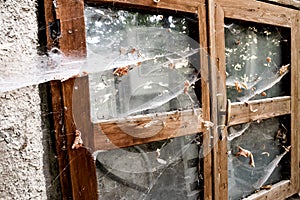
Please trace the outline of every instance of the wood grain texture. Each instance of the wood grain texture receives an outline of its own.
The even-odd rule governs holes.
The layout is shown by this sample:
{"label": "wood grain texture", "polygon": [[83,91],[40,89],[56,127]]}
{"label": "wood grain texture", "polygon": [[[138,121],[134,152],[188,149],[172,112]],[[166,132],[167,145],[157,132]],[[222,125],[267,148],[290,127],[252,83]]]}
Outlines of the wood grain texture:
{"label": "wood grain texture", "polygon": [[211,138],[212,158],[212,176],[213,180],[212,185],[212,199],[220,199],[223,197],[220,193],[220,183],[219,162],[219,133],[217,128],[219,123],[218,116],[218,107],[219,109],[217,97],[218,91],[218,84],[221,84],[218,80],[218,71],[216,49],[217,51],[216,42],[216,30],[215,32],[216,24],[215,18],[216,13],[215,8],[215,2],[216,1],[212,0],[208,2],[208,23],[209,45],[210,64],[209,68],[210,88],[210,106],[211,104],[210,113],[210,119],[214,126],[211,130]]}
{"label": "wood grain texture", "polygon": [[291,64],[291,74],[292,72],[291,79],[292,79],[291,86],[291,111],[292,109],[291,118],[291,131],[292,129],[291,142],[292,147],[291,156],[291,182],[295,190],[295,191],[299,191],[300,187],[300,172],[299,168],[300,164],[300,139],[299,135],[300,131],[300,125],[299,121],[300,117],[300,86],[299,88],[300,80],[300,75],[299,77],[300,71],[300,16],[299,11],[293,21],[293,25],[291,31],[291,35],[292,39],[291,48],[292,49],[291,54],[292,59]]}
{"label": "wood grain texture", "polygon": [[54,22],[54,12],[53,1],[51,0],[44,0],[44,8],[45,16],[46,32],[47,44],[47,48],[50,49],[56,46],[58,41],[53,40],[50,35],[50,23],[53,22]]}
{"label": "wood grain texture", "polygon": [[90,98],[89,89],[89,80],[88,76],[82,76],[84,77],[79,77],[74,80],[73,96],[72,97],[73,100],[72,105],[73,116],[74,122],[76,125],[76,129],[82,132],[82,137],[85,148],[90,149],[91,153],[94,148],[93,131],[93,126],[91,118],[91,114],[90,101],[89,96]]}
{"label": "wood grain texture", "polygon": [[[177,0],[88,0],[85,2],[90,3],[96,3],[101,4],[106,3],[113,3],[113,5],[120,5],[137,7],[138,6],[149,8],[160,9],[166,9],[176,11],[180,11],[192,13],[197,13],[199,4],[201,4],[201,0],[196,0],[198,1],[192,0],[187,0],[183,1]],[[158,1],[157,3],[154,1]]]}
{"label": "wood grain texture", "polygon": [[[92,147],[93,142],[88,142],[94,137],[90,137],[86,134],[92,134],[92,125],[90,120],[88,86],[87,79],[82,79],[77,79],[76,83],[80,82],[77,87],[79,89],[74,92],[75,79],[70,79],[64,82],[58,87],[53,84],[52,95],[58,99],[61,99],[61,103],[57,104],[57,100],[53,99],[52,103],[53,107],[60,105],[60,110],[56,111],[64,118],[59,121],[55,119],[59,124],[54,124],[56,130],[63,131],[64,136],[63,153],[58,150],[59,156],[66,156],[65,160],[59,160],[59,165],[64,166],[60,168],[60,173],[63,175],[61,181],[63,193],[62,199],[98,200],[97,189],[97,185],[95,169],[95,164],[88,149],[87,148],[71,149],[73,143],[75,138],[75,130],[79,129],[82,133],[85,144]],[[84,10],[84,0],[75,1],[57,0],[55,5],[52,1],[45,0],[46,23],[55,19],[60,21],[61,36],[54,41],[49,35],[51,33],[47,30],[48,48],[51,49],[53,44],[57,45],[66,56],[83,57],[86,55],[85,37]],[[61,138],[57,138],[56,145],[61,146]],[[80,116],[75,123],[74,116]]]}
{"label": "wood grain texture", "polygon": [[231,104],[231,111],[230,116],[228,116],[229,121],[228,124],[229,126],[259,120],[261,120],[278,116],[289,114],[291,113],[291,97],[287,96],[283,97],[269,98],[268,99],[256,100],[249,101],[245,103],[239,103],[241,102]]}
{"label": "wood grain texture", "polygon": [[258,192],[246,198],[243,198],[243,200],[280,200],[285,199],[290,196],[295,192],[291,191],[291,183],[289,180],[285,180],[283,181],[282,181],[273,185],[270,190],[261,190]]}
{"label": "wood grain texture", "polygon": [[226,123],[226,111],[227,107],[226,84],[226,68],[225,48],[224,17],[224,12],[222,8],[217,4],[215,7],[216,35],[215,33],[216,41],[216,61],[218,72],[218,117],[219,127],[218,131],[219,139],[218,144],[219,148],[218,155],[219,159],[218,168],[218,172],[220,177],[219,188],[219,192],[223,197],[228,195],[228,165],[227,142],[227,128],[225,127]]}
{"label": "wood grain texture", "polygon": [[291,9],[286,8],[274,5],[271,5],[267,3],[252,0],[246,1],[240,1],[230,0],[216,0],[217,2],[223,9],[227,18],[231,18],[254,22],[266,24],[270,24],[285,27],[291,27],[292,23],[292,14]]}
{"label": "wood grain texture", "polygon": [[129,119],[119,120],[99,123],[94,125],[94,132],[95,150],[112,149],[125,147],[145,143],[167,139],[187,135],[194,134],[202,132],[204,128],[201,122],[202,120],[199,109],[195,111],[189,110],[191,111],[180,111],[169,114],[164,115],[147,117],[147,116]]}
{"label": "wood grain texture", "polygon": [[[231,109],[230,116],[228,116],[228,125],[243,123],[255,120],[259,120],[292,113],[292,149],[296,147],[296,152],[292,152],[291,167],[292,176],[290,181],[284,181],[274,185],[270,191],[263,191],[256,194],[252,195],[247,199],[284,199],[299,190],[298,182],[299,178],[299,159],[298,161],[299,153],[298,132],[295,119],[293,115],[296,117],[299,112],[298,107],[293,102],[299,99],[297,92],[292,92],[292,97],[283,97],[247,102],[246,104],[242,103],[235,103],[230,106]],[[243,20],[253,22],[268,24],[292,28],[299,27],[299,25],[295,25],[295,10],[280,7],[264,3],[251,1],[216,0],[217,11],[219,4],[224,13],[224,18],[230,18]],[[292,50],[292,62],[296,69],[292,69],[292,77],[293,88],[298,88],[298,80],[297,78],[299,73],[297,60],[299,59],[295,49],[299,49],[300,48],[295,46]],[[296,38],[299,37],[292,33],[292,40],[297,46]],[[220,193],[222,190],[222,183],[223,185],[222,177],[219,181],[220,187]],[[226,151],[224,150],[221,143],[219,148],[220,152]],[[217,27],[219,23],[223,24],[221,19],[220,21],[215,23]],[[220,159],[226,156],[219,153]],[[222,171],[222,161],[220,161],[220,170]],[[216,39],[216,45],[223,45],[218,43],[218,39]],[[220,30],[216,27],[216,35]],[[216,21],[218,21],[218,14],[216,14]],[[218,58],[219,63],[223,58]],[[216,38],[221,38],[225,36],[219,36]],[[225,49],[221,48],[220,47],[225,53]],[[220,64],[221,68],[224,64]],[[218,50],[216,54],[218,56]]]}
{"label": "wood grain texture", "polygon": [[66,145],[66,136],[65,132],[63,128],[63,105],[61,93],[61,89],[62,85],[60,81],[51,81],[50,84],[50,88],[51,98],[52,104],[53,130],[55,136],[56,144],[55,143],[57,157],[58,161],[59,178],[61,186],[62,198],[64,200],[66,200],[72,198],[72,190],[70,176],[70,169],[68,168],[69,162]]}
{"label": "wood grain texture", "polygon": [[59,46],[60,50],[64,53],[64,55],[76,57],[86,57],[86,38],[84,18],[84,0],[69,1],[71,0],[56,0],[56,6],[55,10],[57,19],[60,19],[61,36],[59,39]]}
{"label": "wood grain texture", "polygon": [[[210,89],[209,66],[208,42],[207,20],[206,6],[203,4],[201,4],[198,9],[199,17],[199,35],[200,47],[204,50],[200,52],[201,72],[201,94],[202,112],[202,116],[205,121],[210,121],[210,94],[209,87]],[[210,131],[206,130],[203,130],[203,153],[198,156],[203,156],[203,159],[200,173],[202,173],[203,179],[203,188],[204,190],[203,199],[207,200],[212,199],[212,159],[211,144],[210,142],[211,138]]]}
{"label": "wood grain texture", "polygon": [[300,1],[294,0],[261,0],[264,2],[270,3],[274,3],[284,6],[294,7],[300,9]]}
{"label": "wood grain texture", "polygon": [[[67,153],[66,140],[67,140],[65,130],[63,129],[64,125],[63,123],[64,119],[64,115],[62,94],[61,89],[62,91],[62,85],[60,81],[51,81],[50,84],[51,101],[52,107],[52,117],[53,119],[52,124],[53,128],[53,132],[55,136],[56,144],[55,143],[57,157],[58,161],[58,169],[60,174],[59,177],[61,189],[62,197],[63,200],[72,199],[72,187],[70,175],[69,158]],[[58,41],[51,37],[50,32],[51,32],[50,27],[50,23],[54,22],[55,18],[55,12],[53,2],[52,0],[44,0],[45,18],[47,42],[47,48],[50,49],[58,45]]]}
{"label": "wood grain texture", "polygon": [[[66,147],[68,152],[70,173],[72,189],[72,200],[98,200],[97,187],[97,183],[95,169],[95,164],[90,152],[88,148],[82,147],[78,149],[72,149],[72,144],[74,143],[75,135],[75,130],[81,130],[82,136],[86,138],[85,134],[92,134],[90,127],[91,122],[87,120],[88,121],[82,121],[85,119],[89,119],[89,117],[83,115],[89,115],[91,114],[86,112],[86,107],[89,106],[89,99],[84,96],[79,96],[85,94],[84,82],[79,83],[80,87],[74,92],[75,79],[70,79],[62,83],[62,91],[64,110],[64,128],[66,133],[67,139]],[[74,118],[74,113],[81,113],[80,123],[78,120],[75,123]],[[81,100],[83,99],[81,107],[73,106],[77,104],[73,101]],[[78,81],[85,81],[85,79],[81,79]],[[88,99],[85,102],[84,99]],[[75,96],[74,93],[77,93]]]}

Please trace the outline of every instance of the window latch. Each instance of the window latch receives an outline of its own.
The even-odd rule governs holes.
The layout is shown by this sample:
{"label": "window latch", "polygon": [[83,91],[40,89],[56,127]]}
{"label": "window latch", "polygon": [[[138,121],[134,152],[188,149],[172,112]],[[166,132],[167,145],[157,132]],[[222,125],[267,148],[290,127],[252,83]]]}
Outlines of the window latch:
{"label": "window latch", "polygon": [[218,94],[217,95],[217,101],[218,123],[218,132],[219,138],[221,141],[224,137],[223,134],[223,130],[224,130],[226,126],[227,110],[226,103],[224,99],[224,95],[220,93]]}

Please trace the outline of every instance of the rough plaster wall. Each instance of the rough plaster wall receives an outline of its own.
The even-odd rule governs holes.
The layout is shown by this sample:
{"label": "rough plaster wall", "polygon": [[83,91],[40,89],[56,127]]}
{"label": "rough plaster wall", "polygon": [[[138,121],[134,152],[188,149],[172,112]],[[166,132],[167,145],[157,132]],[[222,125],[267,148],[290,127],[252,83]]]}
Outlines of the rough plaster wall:
{"label": "rough plaster wall", "polygon": [[[0,93],[0,183],[0,199],[47,199],[46,178],[44,174],[45,166],[43,163],[44,155],[42,124],[39,90],[38,86],[31,86],[4,93]],[[32,0],[24,0],[20,1],[10,0],[0,0],[0,72],[18,69],[20,73],[25,73],[28,68],[28,64],[37,54],[37,37],[38,28],[36,14],[36,1]],[[22,64],[27,62],[27,65]]]}

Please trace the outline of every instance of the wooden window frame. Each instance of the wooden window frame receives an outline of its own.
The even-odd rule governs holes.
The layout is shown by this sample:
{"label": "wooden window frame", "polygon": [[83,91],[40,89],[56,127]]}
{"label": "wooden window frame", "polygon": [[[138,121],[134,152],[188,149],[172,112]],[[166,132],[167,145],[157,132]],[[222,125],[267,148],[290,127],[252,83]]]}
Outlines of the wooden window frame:
{"label": "wooden window frame", "polygon": [[[300,116],[300,106],[297,105],[300,93],[300,87],[297,87],[300,82],[298,75],[300,64],[300,50],[300,34],[299,13],[294,10],[254,1],[230,0],[203,0],[193,1],[161,0],[157,3],[152,0],[88,0],[87,3],[111,3],[115,5],[142,7],[146,9],[164,9],[198,14],[199,24],[199,39],[201,47],[206,47],[210,57],[215,59],[208,60],[207,55],[201,54],[201,85],[202,117],[203,121],[211,121],[219,127],[210,132],[202,124],[198,124],[197,130],[191,130],[188,134],[203,132],[203,149],[205,157],[203,158],[204,194],[204,199],[223,199],[228,196],[227,155],[226,126],[261,119],[287,114],[291,114],[292,126],[292,156],[291,180],[280,182],[267,191],[262,191],[249,197],[253,199],[268,198],[278,199],[289,196],[299,191],[299,170],[298,166],[300,154],[297,134],[300,128],[296,121]],[[292,88],[295,88],[290,97],[276,98],[271,100],[251,101],[250,105],[257,106],[262,102],[268,108],[268,112],[258,116],[245,113],[243,117],[235,117],[240,114],[240,110],[247,110],[246,105],[237,103],[227,104],[226,95],[217,95],[227,93],[223,82],[226,78],[225,72],[224,17],[242,19],[247,21],[277,25],[291,28],[292,38],[296,39],[292,46]],[[63,82],[53,80],[50,84],[51,88],[54,132],[56,140],[56,148],[60,173],[59,175],[63,199],[98,199],[97,192],[97,183],[95,171],[95,164],[90,152],[97,150],[109,149],[113,148],[101,134],[99,130],[108,130],[114,143],[122,138],[116,146],[123,147],[180,136],[181,134],[174,135],[173,130],[179,126],[176,122],[169,120],[169,127],[174,127],[163,131],[155,136],[147,139],[137,139],[122,133],[113,121],[97,124],[91,123],[88,81],[88,76],[73,78]],[[84,0],[71,1],[65,0],[44,0],[45,8],[45,17],[47,26],[47,44],[49,49],[57,45],[66,56],[86,57],[86,51],[84,12]],[[77,129],[81,131],[84,144],[88,148],[71,149]],[[60,28],[59,33],[53,38],[51,25],[58,22]],[[257,18],[253,13],[262,11],[268,14]],[[280,112],[274,113],[272,108],[276,106],[283,108]],[[191,116],[190,111],[180,112],[180,115]],[[178,117],[178,112],[166,116],[170,118]],[[82,120],[75,122],[74,116],[82,116]],[[145,122],[150,119],[146,117],[140,120]],[[77,96],[76,102],[73,102],[72,96]],[[290,23],[286,23],[282,19],[282,17]],[[212,152],[210,145],[214,145]],[[122,125],[118,120],[118,126]],[[75,84],[78,89],[74,90]],[[185,120],[190,120],[189,116]]]}
{"label": "wooden window frame", "polygon": [[[95,164],[90,152],[115,148],[118,147],[124,147],[186,135],[195,134],[207,131],[203,124],[198,121],[209,120],[209,106],[204,106],[199,116],[195,116],[194,111],[187,111],[169,112],[160,116],[155,116],[156,119],[163,117],[166,123],[165,128],[153,137],[145,138],[135,138],[123,132],[120,127],[125,126],[129,127],[131,123],[146,123],[151,119],[146,116],[121,121],[119,120],[104,122],[93,124],[91,120],[90,111],[88,76],[78,78],[72,78],[64,82],[54,81],[51,82],[51,89],[53,110],[54,126],[56,141],[56,150],[58,155],[58,159],[63,199],[97,199],[97,185],[95,169]],[[59,23],[60,30],[55,32],[61,33],[55,38],[51,37],[51,27],[47,25],[47,43],[49,49],[57,45],[66,56],[86,57],[86,49],[84,15],[84,3],[107,3],[119,4],[123,6],[137,6],[146,9],[159,9],[199,14],[199,28],[201,27],[199,38],[201,47],[207,47],[206,20],[206,13],[204,2],[191,0],[180,2],[173,0],[168,0],[156,3],[152,0],[109,1],[105,0],[74,1],[60,0],[55,1],[55,6],[51,0],[45,0],[46,24]],[[208,81],[208,68],[201,67],[202,104],[207,105],[209,102]],[[76,150],[71,150],[75,135],[75,130],[81,130],[83,142],[87,148],[80,148]],[[201,62],[201,66],[207,66],[208,61],[205,53],[200,52]],[[209,135],[204,135],[202,140],[206,141],[206,148],[209,149]],[[210,180],[211,169],[205,173],[209,176],[204,180]],[[74,117],[80,115],[82,119],[75,122]],[[194,128],[195,124],[190,125],[191,120],[195,121],[197,128]],[[206,181],[206,183],[211,189],[211,181]],[[196,113],[200,113],[200,109],[196,109]],[[181,126],[181,123],[185,123],[185,126]],[[74,95],[77,99],[73,99]]]}
{"label": "wooden window frame", "polygon": [[[284,180],[274,184],[270,190],[262,190],[246,198],[247,199],[283,199],[299,192],[299,138],[298,134],[300,129],[300,124],[296,122],[299,116],[300,107],[298,104],[300,94],[298,84],[300,80],[296,73],[299,73],[300,53],[299,11],[294,10],[262,2],[238,0],[216,0],[210,2],[208,6],[209,14],[209,23],[211,27],[215,27],[215,31],[209,30],[210,34],[209,38],[211,48],[210,55],[215,58],[214,62],[218,71],[216,82],[211,84],[216,84],[219,86],[215,91],[211,91],[211,96],[217,96],[217,93],[226,94],[226,83],[225,45],[224,18],[236,19],[248,22],[252,22],[290,28],[291,30],[291,96],[271,98],[260,100],[253,100],[246,103],[237,103],[227,104],[227,127],[232,125],[270,118],[290,114],[291,116],[291,176],[290,180]],[[214,196],[215,199],[221,199],[224,195],[228,196],[228,192],[227,188],[228,184],[227,149],[227,132],[225,128],[222,134],[222,138],[215,147],[213,151]],[[264,112],[253,114],[248,107],[250,106],[254,109],[259,109],[263,108]],[[210,114],[212,119],[218,120],[214,113]],[[224,95],[221,102],[226,102],[226,95]],[[214,137],[220,136],[215,130]],[[217,98],[213,101],[218,102]],[[215,73],[210,76],[216,76]]]}

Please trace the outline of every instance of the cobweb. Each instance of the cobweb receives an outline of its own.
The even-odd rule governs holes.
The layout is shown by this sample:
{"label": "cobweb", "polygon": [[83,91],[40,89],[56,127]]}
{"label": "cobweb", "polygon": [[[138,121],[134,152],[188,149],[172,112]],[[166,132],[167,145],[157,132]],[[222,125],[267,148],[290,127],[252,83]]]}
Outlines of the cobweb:
{"label": "cobweb", "polygon": [[[234,102],[238,101],[246,103],[251,100],[290,95],[290,68],[290,53],[285,50],[290,49],[289,30],[277,27],[252,23],[247,23],[235,20],[225,20],[226,69],[227,75],[226,83],[227,89],[227,97]],[[232,126],[228,128],[228,181],[229,199],[238,199],[246,197],[263,188],[271,188],[273,184],[285,179],[289,179],[290,174],[289,157],[286,155],[289,151],[289,130],[286,128],[289,124],[289,117],[282,116],[261,121],[253,122]]]}
{"label": "cobweb", "polygon": [[132,115],[171,111],[174,110],[194,109],[199,107],[198,99],[193,88],[200,77],[199,54],[202,50],[197,42],[188,36],[188,31],[187,27],[189,22],[184,18],[169,16],[147,14],[143,14],[121,10],[115,10],[91,7],[86,7],[85,11],[87,32],[88,62],[88,68],[84,70],[95,72],[90,77],[90,90],[92,109],[92,117],[94,122],[105,119],[120,118]]}
{"label": "cobweb", "polygon": [[[197,116],[201,116],[200,104],[197,96],[200,92],[197,82],[200,78],[200,52],[204,50],[200,47],[198,42],[191,38],[190,26],[197,25],[197,21],[184,17],[146,13],[142,14],[138,12],[86,6],[85,11],[87,34],[87,47],[88,51],[87,68],[82,70],[93,72],[89,75],[90,95],[92,110],[91,114],[93,122],[100,122],[124,118],[129,119],[138,115],[152,116],[151,120],[142,126],[141,131],[149,128],[155,131],[157,126],[164,126],[164,120],[156,120],[154,116],[162,114],[187,110],[194,110],[195,116],[195,131],[198,123],[202,123]],[[201,181],[198,163],[202,153],[202,142],[197,134],[171,139],[125,148],[106,151],[97,151],[93,153],[96,160],[99,194],[99,198],[126,199],[197,199],[201,192]],[[130,130],[123,130],[126,134],[133,135]]]}
{"label": "cobweb", "polygon": [[288,79],[290,68],[290,54],[285,50],[289,48],[290,43],[289,38],[289,31],[281,28],[248,23],[247,25],[237,21],[228,21],[225,27],[226,41],[226,66],[227,78],[226,82],[228,98],[232,101],[238,101],[245,102],[251,99],[258,99],[278,96],[289,95],[289,88]]}

